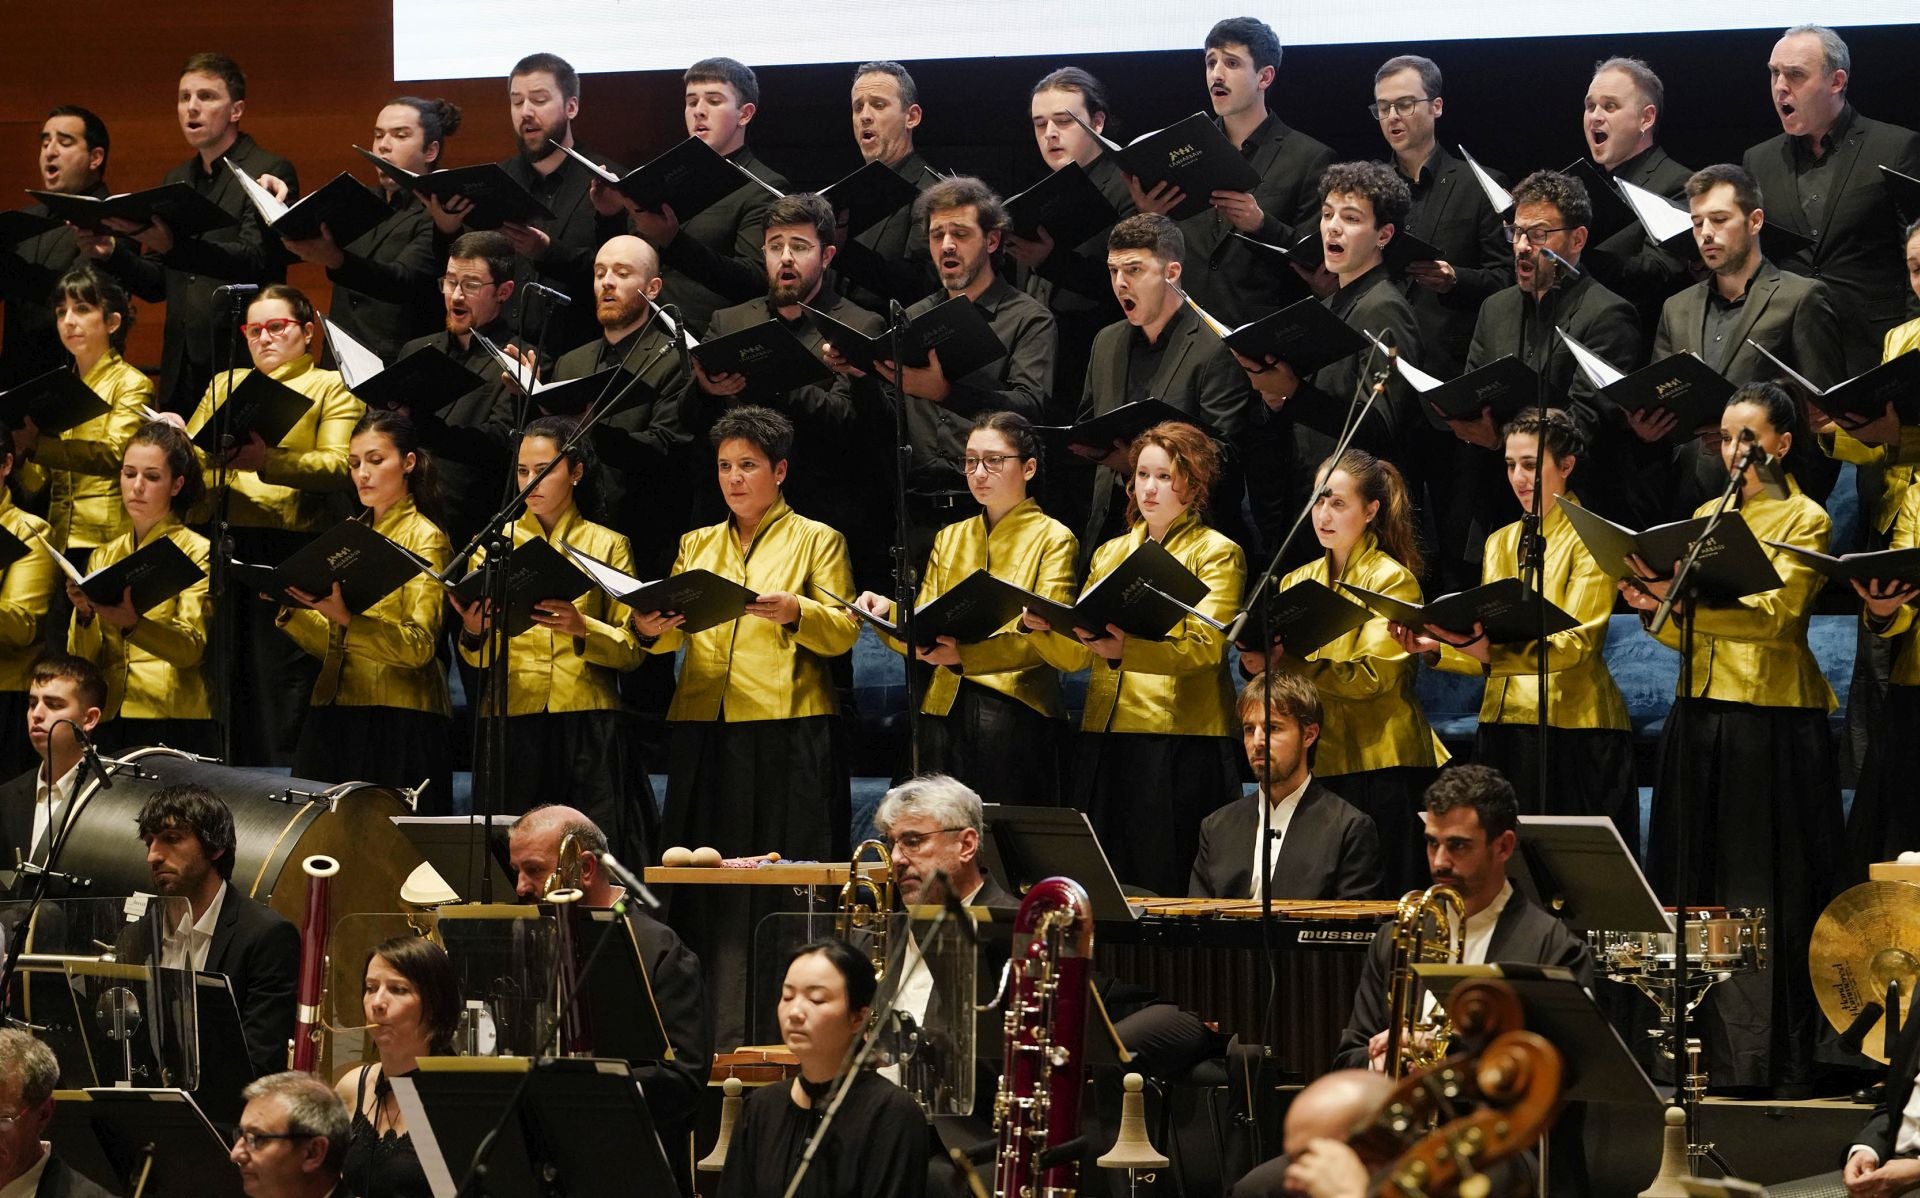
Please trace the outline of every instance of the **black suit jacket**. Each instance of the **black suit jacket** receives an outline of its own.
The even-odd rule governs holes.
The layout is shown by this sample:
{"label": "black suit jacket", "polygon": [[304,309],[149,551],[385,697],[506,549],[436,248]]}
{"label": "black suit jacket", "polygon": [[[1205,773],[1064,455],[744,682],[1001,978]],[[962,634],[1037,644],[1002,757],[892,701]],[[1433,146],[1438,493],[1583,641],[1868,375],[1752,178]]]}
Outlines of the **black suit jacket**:
{"label": "black suit jacket", "polygon": [[[162,369],[154,405],[163,410],[190,414],[209,384],[214,368],[211,343],[216,329],[228,323],[229,308],[215,290],[228,283],[264,284],[285,281],[286,251],[270,233],[223,160],[205,172],[197,155],[168,173],[162,183],[186,182],[200,188],[208,199],[238,218],[238,226],[212,231],[202,237],[178,237],[166,255],[141,254],[135,241],[121,237],[105,263],[141,300],[165,302]],[[243,132],[224,156],[253,177],[271,173],[287,184],[289,205],[300,196],[297,174],[291,162],[264,149]],[[249,358],[235,328],[230,332],[234,364],[245,365]]]}
{"label": "black suit jacket", "polygon": [[[1205,309],[1232,327],[1276,310],[1299,291],[1293,281],[1281,275],[1263,252],[1232,235],[1234,228],[1216,210],[1208,209],[1179,222],[1187,240],[1182,284]],[[1330,147],[1286,124],[1271,113],[1240,148],[1262,179],[1253,192],[1265,216],[1262,227],[1249,236],[1269,244],[1283,245],[1317,218],[1323,197],[1318,189],[1321,177],[1334,158]]]}
{"label": "black suit jacket", "polygon": [[[301,942],[298,928],[269,907],[246,897],[228,883],[203,969],[227,976],[237,1007],[254,1077],[284,1070],[296,1019],[296,998]],[[132,932],[122,934],[120,960],[132,964],[150,964],[147,953],[152,936]]]}
{"label": "black suit jacket", "polygon": [[[0,870],[13,872],[16,863],[30,852],[39,768],[33,767],[0,785]],[[20,884],[20,878],[6,897],[24,898],[31,889]]]}
{"label": "black suit jacket", "polygon": [[[1308,786],[1290,822],[1272,873],[1274,899],[1356,900],[1377,898],[1381,885],[1382,867],[1378,830],[1374,820],[1314,779]],[[1190,897],[1241,899],[1252,896],[1254,847],[1259,828],[1260,795],[1256,792],[1215,811],[1203,821],[1189,888]]]}
{"label": "black suit jacket", "polygon": [[56,1155],[50,1153],[35,1192],[35,1198],[111,1198],[111,1192],[93,1182],[70,1167]]}
{"label": "black suit jacket", "polygon": [[410,192],[392,198],[390,214],[377,225],[343,248],[344,262],[326,273],[335,287],[328,317],[386,362],[394,362],[402,344],[444,328],[444,308],[437,282],[444,261],[435,253],[434,227],[422,202]]}
{"label": "black suit jacket", "polygon": [[[1257,405],[1247,377],[1219,337],[1184,304],[1161,332],[1170,342],[1161,350],[1146,394],[1198,419],[1220,439],[1237,439],[1248,426]],[[1119,407],[1129,397],[1129,356],[1136,331],[1123,319],[1103,327],[1093,341],[1075,424]],[[1089,520],[1081,540],[1082,571],[1094,548],[1121,531],[1125,503],[1119,478],[1104,466],[1096,469]]]}
{"label": "black suit jacket", "polygon": [[[665,284],[662,300],[680,305],[694,334],[705,337],[714,313],[724,307],[748,301],[767,289],[764,253],[764,217],[774,198],[763,186],[750,182],[683,222],[675,239],[661,251]],[[728,159],[774,188],[785,190],[789,181],[757,158],[745,145]]]}
{"label": "black suit jacket", "polygon": [[[547,206],[554,219],[537,222],[549,238],[549,247],[538,262],[516,257],[515,278],[519,293],[520,328],[531,338],[539,338],[544,356],[551,358],[593,340],[599,332],[592,295],[592,266],[597,250],[608,238],[625,230],[624,215],[602,216],[592,205],[590,190],[594,176],[584,164],[567,155],[553,171],[542,177],[523,156],[516,154],[497,164],[511,177]],[[541,304],[525,286],[530,280],[555,288],[571,298],[569,306],[546,310],[546,329],[531,307]],[[434,252],[436,263],[444,263],[451,239],[435,231]],[[575,145],[577,152],[596,161],[605,161],[584,146]]]}
{"label": "black suit jacket", "polygon": [[1420,332],[1421,359],[1408,359],[1435,377],[1450,378],[1460,373],[1466,358],[1480,304],[1512,281],[1512,252],[1503,234],[1501,214],[1494,209],[1466,163],[1437,145],[1414,191],[1414,203],[1405,225],[1406,231],[1436,247],[1455,271],[1456,285],[1442,294],[1407,279],[1400,285],[1413,310]]}
{"label": "black suit jacket", "polygon": [[[1572,970],[1582,985],[1591,988],[1593,977],[1593,956],[1587,944],[1567,929],[1559,920],[1516,889],[1493,929],[1486,957],[1488,963],[1514,962],[1559,966]],[[1384,925],[1369,948],[1350,1021],[1341,1038],[1333,1064],[1335,1068],[1367,1068],[1368,1043],[1373,1035],[1387,1028],[1389,1019],[1388,975],[1391,961],[1393,924]]]}
{"label": "black suit jacket", "polygon": [[713,1050],[712,1018],[699,960],[671,929],[629,902],[628,922],[639,950],[666,1037],[674,1052],[674,1061],[637,1063],[632,1071],[640,1083],[655,1124],[671,1131],[689,1119],[706,1087]]}
{"label": "black suit jacket", "polygon": [[[0,301],[4,302],[4,332],[0,332],[0,390],[7,389],[54,368],[67,365],[70,359],[58,335],[50,297],[57,280],[77,262],[78,250],[71,230],[63,225],[0,249]],[[102,199],[109,193],[105,184],[97,184],[82,193]],[[37,202],[24,210],[38,216],[47,216],[45,204]]]}
{"label": "black suit jacket", "polygon": [[1920,176],[1920,132],[1864,117],[1849,108],[1852,120],[1833,152],[1840,182],[1826,199],[1821,220],[1809,220],[1798,200],[1794,167],[1794,148],[1785,132],[1747,150],[1742,162],[1762,188],[1768,220],[1816,239],[1813,248],[1780,261],[1784,269],[1828,281],[1841,322],[1849,375],[1861,372],[1879,362],[1884,332],[1905,319],[1911,296],[1903,268],[1899,218],[1877,168],[1882,164],[1912,176]]}
{"label": "black suit jacket", "polygon": [[[1604,240],[1588,246],[1581,263],[1612,291],[1628,300],[1639,314],[1643,331],[1651,330],[1659,319],[1663,302],[1692,281],[1687,263],[1696,256],[1691,250],[1684,259],[1651,244],[1639,222],[1633,221]],[[1657,143],[1612,173],[1612,178],[1621,179],[1668,199],[1685,204],[1685,185],[1693,172],[1671,159]]]}
{"label": "black suit jacket", "polygon": [[1920,1019],[1909,1017],[1892,1052],[1882,1101],[1878,1104],[1854,1142],[1873,1148],[1882,1163],[1892,1159],[1903,1113],[1916,1085],[1916,1073],[1920,1073]]}

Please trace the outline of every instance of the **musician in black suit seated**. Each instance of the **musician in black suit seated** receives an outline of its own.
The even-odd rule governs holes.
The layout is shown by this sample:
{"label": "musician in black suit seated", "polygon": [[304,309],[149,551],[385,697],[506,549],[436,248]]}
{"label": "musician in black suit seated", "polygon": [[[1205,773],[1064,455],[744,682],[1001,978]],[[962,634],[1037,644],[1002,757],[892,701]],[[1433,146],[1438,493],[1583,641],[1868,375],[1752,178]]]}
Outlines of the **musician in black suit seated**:
{"label": "musician in black suit seated", "polygon": [[[877,986],[868,957],[842,940],[822,939],[803,944],[789,957],[778,1005],[778,1021],[784,1043],[800,1062],[800,1073],[790,1082],[762,1086],[747,1098],[720,1181],[720,1198],[758,1198],[787,1192],[809,1140],[820,1128],[826,1107],[842,1083],[841,1066],[872,1012]],[[927,1125],[918,1105],[907,1093],[870,1070],[856,1075],[796,1194],[801,1198],[922,1198],[927,1189]]]}
{"label": "musician in black suit seated", "polygon": [[[1583,102],[1582,127],[1589,157],[1610,182],[1624,181],[1676,203],[1684,202],[1689,170],[1673,160],[1656,140],[1664,113],[1664,85],[1645,61],[1617,56],[1598,63]],[[1652,244],[1639,220],[1629,220],[1623,228],[1587,247],[1584,260],[1597,279],[1636,307],[1643,333],[1650,333],[1658,318],[1663,301],[1692,282],[1688,261]]]}
{"label": "musician in black suit seated", "polygon": [[[29,686],[26,719],[28,738],[37,764],[0,787],[0,870],[13,870],[18,862],[30,861],[45,865],[50,848],[81,784],[83,750],[73,725],[89,736],[100,720],[108,688],[98,668],[91,661],[62,653],[48,653],[34,662]],[[23,873],[16,878],[11,896],[24,899],[35,891],[32,879]],[[48,888],[49,897],[61,897],[65,888],[57,882]]]}
{"label": "musician in black suit seated", "polygon": [[[1076,424],[1131,402],[1155,398],[1192,417],[1223,445],[1237,444],[1254,417],[1254,394],[1230,350],[1186,302],[1181,288],[1185,242],[1179,226],[1161,214],[1140,212],[1115,224],[1107,239],[1106,264],[1111,295],[1124,317],[1102,328],[1093,341]],[[1129,438],[1103,447],[1075,447],[1075,452],[1100,465],[1094,476],[1089,519],[1080,540],[1083,571],[1095,548],[1125,531]],[[1229,462],[1216,482],[1211,507],[1221,531],[1244,545],[1249,539],[1239,517],[1242,486],[1238,464]]]}
{"label": "musician in black suit seated", "polygon": [[138,834],[147,846],[147,859],[156,894],[189,899],[188,924],[159,929],[160,959],[147,960],[148,935],[122,934],[121,962],[224,974],[228,978],[241,1022],[252,1074],[258,1078],[283,1067],[295,1022],[301,934],[292,923],[268,907],[244,895],[231,882],[237,841],[231,811],[208,789],[191,783],[165,787],[146,800],[137,817]]}
{"label": "musician in black suit seated", "polygon": [[1307,900],[1360,900],[1380,897],[1382,866],[1378,830],[1373,819],[1312,778],[1311,759],[1324,717],[1314,682],[1293,673],[1257,675],[1242,691],[1238,701],[1242,740],[1257,786],[1252,793],[1212,813],[1201,825],[1199,850],[1194,861],[1188,895],[1194,897],[1234,899],[1260,898],[1259,802],[1267,801],[1273,898]]}
{"label": "musician in black suit seated", "polygon": [[[695,1109],[707,1086],[714,1039],[710,1007],[699,960],[670,928],[653,917],[638,900],[614,882],[600,860],[609,848],[605,834],[581,811],[567,806],[541,805],[518,817],[509,836],[509,863],[514,875],[516,896],[523,902],[539,902],[556,870],[563,838],[571,834],[580,848],[580,886],[585,906],[605,908],[626,897],[626,919],[641,957],[660,1024],[673,1051],[672,1061],[633,1061],[631,1065],[677,1177],[684,1173],[687,1153],[672,1150],[675,1139],[687,1136]],[[652,1013],[636,1013],[636,1018],[652,1018]]]}
{"label": "musician in black suit seated", "polygon": [[153,406],[169,412],[190,413],[225,357],[238,361],[241,351],[222,290],[224,283],[277,283],[285,279],[286,258],[227,166],[228,162],[255,177],[270,173],[286,185],[289,203],[300,196],[297,172],[287,159],[264,149],[239,128],[247,101],[246,79],[238,64],[223,54],[204,52],[192,55],[182,67],[176,93],[176,114],[182,132],[195,154],[166,174],[162,184],[185,183],[236,218],[238,224],[196,236],[178,234],[159,218],[143,229],[127,219],[110,221],[114,234],[77,235],[82,254],[102,261],[140,300],[165,303],[162,371]]}
{"label": "musician in black suit seated", "polygon": [[1773,48],[1768,63],[1772,98],[1783,132],[1747,150],[1742,162],[1771,202],[1769,217],[1776,223],[1813,239],[1813,247],[1781,259],[1782,268],[1829,282],[1845,339],[1846,372],[1851,377],[1879,363],[1883,334],[1906,318],[1909,293],[1900,266],[1901,222],[1879,165],[1920,178],[1920,132],[1858,114],[1847,95],[1852,65],[1847,45],[1831,28],[1804,24],[1787,30]]}
{"label": "musician in black suit seated", "polygon": [[[1211,313],[1232,325],[1247,322],[1280,307],[1298,288],[1275,275],[1263,252],[1232,235],[1237,232],[1267,244],[1286,245],[1300,232],[1308,231],[1322,196],[1320,178],[1334,157],[1328,146],[1290,127],[1268,108],[1268,98],[1280,67],[1283,48],[1272,28],[1255,17],[1233,17],[1216,22],[1205,39],[1205,78],[1217,126],[1261,177],[1252,192],[1215,191],[1209,207],[1180,221],[1188,249],[1186,268],[1189,290]],[[1136,180],[1131,189],[1138,210],[1169,213],[1186,197],[1167,181],[1144,194]]]}
{"label": "musician in black suit seated", "polygon": [[1917,1075],[1920,1071],[1920,1020],[1908,1017],[1899,1040],[1893,1045],[1884,1096],[1851,1147],[1842,1177],[1850,1196],[1904,1194],[1920,1188],[1920,1114],[1912,1107]]}
{"label": "musician in black suit seated", "polygon": [[760,182],[744,180],[734,191],[700,212],[682,220],[667,203],[658,211],[642,210],[627,202],[633,230],[657,248],[665,270],[667,300],[680,306],[694,333],[704,336],[715,310],[752,299],[765,286],[760,262],[764,215],[777,193],[784,192],[789,182],[757,157],[747,143],[748,126],[758,111],[760,92],[755,72],[733,58],[715,57],[696,62],[684,73],[686,131]]}
{"label": "musician in black suit seated", "polygon": [[76,1172],[53,1152],[52,1145],[42,1138],[54,1121],[54,1094],[61,1071],[52,1050],[25,1031],[9,1028],[0,1030],[0,1109],[11,1112],[0,1132],[0,1193],[12,1198],[108,1198],[109,1192]]}
{"label": "musician in black suit seated", "polygon": [[[390,176],[379,172],[377,194],[389,213],[375,226],[343,246],[324,223],[317,237],[281,240],[287,250],[301,260],[324,267],[334,288],[328,316],[335,324],[386,361],[393,361],[401,344],[430,332],[440,323],[435,274],[440,261],[431,215],[416,193],[401,190]],[[403,96],[388,103],[378,113],[369,146],[376,155],[414,174],[428,173],[442,163],[446,140],[461,127],[461,108],[445,100]]]}

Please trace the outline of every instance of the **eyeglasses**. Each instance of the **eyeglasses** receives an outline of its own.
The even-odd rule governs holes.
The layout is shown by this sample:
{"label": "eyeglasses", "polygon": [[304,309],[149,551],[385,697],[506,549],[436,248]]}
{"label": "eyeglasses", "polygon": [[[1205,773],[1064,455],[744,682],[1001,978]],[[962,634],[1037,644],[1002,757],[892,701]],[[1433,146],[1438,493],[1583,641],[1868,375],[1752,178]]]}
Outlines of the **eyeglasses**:
{"label": "eyeglasses", "polygon": [[963,831],[961,827],[948,827],[924,832],[907,832],[891,838],[889,842],[892,850],[896,852],[904,850],[909,853],[916,852],[935,836],[942,834]]}
{"label": "eyeglasses", "polygon": [[258,341],[265,337],[277,338],[286,335],[289,331],[301,328],[302,322],[289,318],[274,318],[263,322],[245,323],[241,325],[241,333],[248,341]]}
{"label": "eyeglasses", "polygon": [[1510,223],[1504,223],[1503,230],[1508,243],[1516,243],[1523,237],[1531,244],[1536,245],[1542,244],[1547,236],[1559,232],[1566,231],[1570,226],[1551,227],[1539,226],[1518,227]]}
{"label": "eyeglasses", "polygon": [[440,290],[447,295],[456,293],[471,297],[487,288],[497,286],[493,281],[469,277],[460,277],[448,274],[441,277],[439,281]]}
{"label": "eyeglasses", "polygon": [[314,1133],[291,1132],[273,1133],[252,1131],[236,1128],[231,1137],[232,1145],[237,1146],[244,1142],[249,1153],[258,1153],[265,1144],[274,1141],[285,1141],[308,1140],[315,1138]]}
{"label": "eyeglasses", "polygon": [[28,1112],[23,1109],[7,1115],[0,1115],[0,1134],[10,1132],[14,1127]]}
{"label": "eyeglasses", "polygon": [[967,456],[963,458],[962,467],[963,475],[970,475],[982,469],[989,475],[999,475],[1003,470],[1007,462],[1014,460],[1025,461],[1025,455],[1015,454],[991,454],[979,456]]}
{"label": "eyeglasses", "polygon": [[1418,105],[1432,103],[1433,97],[1404,97],[1397,100],[1373,103],[1367,106],[1368,113],[1376,120],[1384,120],[1389,115],[1397,115],[1404,118],[1410,115]]}

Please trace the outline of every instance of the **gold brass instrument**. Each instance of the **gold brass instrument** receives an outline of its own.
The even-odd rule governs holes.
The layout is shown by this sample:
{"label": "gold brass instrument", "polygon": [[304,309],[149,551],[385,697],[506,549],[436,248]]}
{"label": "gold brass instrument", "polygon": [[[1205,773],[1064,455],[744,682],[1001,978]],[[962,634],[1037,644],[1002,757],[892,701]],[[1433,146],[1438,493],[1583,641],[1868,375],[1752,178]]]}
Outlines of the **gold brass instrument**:
{"label": "gold brass instrument", "polygon": [[541,901],[552,902],[556,891],[565,890],[582,891],[583,849],[578,837],[571,831],[562,836],[557,851],[555,868],[543,884]]}
{"label": "gold brass instrument", "polygon": [[[889,917],[897,903],[891,854],[885,842],[869,838],[861,842],[852,853],[848,879],[840,890],[837,935],[844,940],[852,941],[856,932],[864,933],[868,941],[870,960],[877,980],[884,981],[889,947]],[[876,855],[881,868],[872,875],[863,874],[859,866],[868,853]]]}
{"label": "gold brass instrument", "polygon": [[1431,1020],[1422,1017],[1420,983],[1413,966],[1424,964],[1461,964],[1465,952],[1466,914],[1461,896],[1451,887],[1436,884],[1423,891],[1409,891],[1399,902],[1393,935],[1388,984],[1390,1004],[1385,1069],[1389,1077],[1399,1079],[1430,1070],[1443,1059],[1453,1032],[1445,1010],[1436,1003]]}

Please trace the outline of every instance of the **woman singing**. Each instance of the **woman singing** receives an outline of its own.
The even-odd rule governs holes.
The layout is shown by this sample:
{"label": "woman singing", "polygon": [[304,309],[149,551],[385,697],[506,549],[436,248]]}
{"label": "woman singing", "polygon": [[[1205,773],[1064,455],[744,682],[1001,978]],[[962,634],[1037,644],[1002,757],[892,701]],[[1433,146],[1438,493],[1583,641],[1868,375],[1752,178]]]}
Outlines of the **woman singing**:
{"label": "woman singing", "polygon": [[[290,587],[279,613],[279,627],[322,666],[292,764],[295,776],[328,780],[355,779],[398,788],[428,783],[416,806],[419,814],[451,814],[451,711],[445,666],[435,654],[444,612],[441,584],[422,572],[357,615],[348,609],[337,581],[328,594],[311,594]],[[438,492],[431,459],[420,449],[414,427],[406,417],[392,411],[372,411],[359,420],[350,442],[348,464],[366,522],[376,531],[442,572],[453,551],[432,516],[437,513]]]}
{"label": "woman singing", "polygon": [[[947,773],[1000,803],[1057,804],[1059,727],[1064,716],[1057,670],[1043,662],[1032,637],[1011,626],[977,643],[962,645],[949,636],[916,656],[936,668],[922,704],[921,773]],[[977,419],[968,438],[962,466],[981,514],[937,532],[917,601],[925,606],[979,569],[1045,598],[1071,603],[1077,541],[1065,526],[1045,515],[1027,491],[1040,466],[1043,447],[1030,422],[1016,413],[996,412]],[[895,602],[875,592],[861,594],[858,606],[882,619],[893,619]]]}
{"label": "woman singing", "polygon": [[[800,1063],[800,1074],[791,1082],[760,1086],[746,1101],[720,1181],[720,1198],[759,1198],[786,1193],[810,1139],[821,1125],[826,1105],[842,1081],[842,1067],[852,1043],[863,1032],[878,988],[870,961],[844,941],[826,938],[802,945],[789,958],[777,1008],[781,1038]],[[796,1194],[801,1198],[919,1198],[927,1192],[927,1123],[911,1094],[877,1074],[864,1070],[856,1075]]]}
{"label": "woman singing", "polygon": [[[1657,639],[1685,652],[1681,626],[1692,621],[1692,689],[1677,696],[1663,732],[1649,846],[1648,875],[1665,900],[1766,909],[1772,945],[1783,946],[1766,969],[1719,984],[1707,1005],[1713,1085],[1771,1089],[1776,1097],[1804,1096],[1811,1084],[1812,1048],[1819,1019],[1804,947],[1834,886],[1843,832],[1827,717],[1836,701],[1808,646],[1808,624],[1823,576],[1766,542],[1777,541],[1824,553],[1830,532],[1829,516],[1788,476],[1786,498],[1769,497],[1757,470],[1745,471],[1734,510],[1765,551],[1782,585],[1729,602],[1682,599]],[[1743,437],[1777,460],[1790,450],[1799,414],[1793,400],[1775,384],[1742,386],[1728,401],[1720,422],[1721,457],[1731,471],[1747,449]],[[1671,585],[1636,557],[1629,560],[1636,576],[1618,586],[1627,603],[1648,618]],[[1686,840],[1686,894],[1678,894],[1676,844],[1683,820]],[[1694,513],[1708,515],[1717,499]]]}
{"label": "woman singing", "polygon": [[[1502,434],[1508,481],[1522,509],[1531,511],[1539,487],[1545,552],[1543,596],[1578,621],[1579,627],[1547,638],[1548,733],[1542,746],[1538,724],[1539,644],[1533,641],[1494,645],[1479,626],[1418,634],[1396,623],[1390,627],[1400,646],[1450,672],[1485,675],[1487,682],[1476,735],[1475,760],[1500,770],[1514,785],[1524,812],[1611,816],[1626,846],[1637,853],[1640,847],[1638,793],[1634,782],[1631,732],[1624,701],[1602,657],[1615,591],[1611,577],[1599,569],[1560,506],[1578,500],[1567,487],[1584,450],[1578,430],[1562,412],[1550,409],[1543,417],[1531,412],[1507,424]],[[1488,537],[1483,557],[1482,582],[1522,576],[1522,522],[1514,522]],[[1538,794],[1542,750],[1549,767],[1547,794]]]}
{"label": "woman singing", "polygon": [[[1447,756],[1415,699],[1412,660],[1394,639],[1386,619],[1375,615],[1360,627],[1303,656],[1272,646],[1273,668],[1304,675],[1317,685],[1326,711],[1313,769],[1318,780],[1377,821],[1382,849],[1384,885],[1390,897],[1428,886],[1421,808],[1423,791]],[[1324,556],[1284,576],[1279,591],[1309,579],[1331,588],[1346,583],[1416,604],[1422,601],[1417,577],[1422,565],[1410,500],[1402,476],[1392,463],[1351,448],[1338,459],[1321,465],[1312,523]],[[1244,654],[1242,668],[1257,673],[1269,655]]]}
{"label": "woman singing", "polygon": [[[217,752],[217,740],[201,666],[205,654],[210,613],[207,579],[202,579],[143,613],[134,611],[130,587],[117,605],[97,605],[70,582],[65,590],[73,609],[68,650],[98,665],[107,682],[108,695],[96,740],[104,751],[157,744],[203,753]],[[142,426],[126,444],[120,476],[120,492],[129,530],[96,549],[90,563],[96,571],[121,560],[157,538],[168,538],[205,571],[210,560],[208,539],[184,526],[183,517],[204,496],[201,475],[191,441],[173,424],[157,421]]]}
{"label": "woman singing", "polygon": [[[792,512],[780,492],[788,469],[794,429],[785,416],[764,407],[744,406],[724,413],[709,432],[729,519],[682,536],[672,574],[703,568],[743,584],[757,596],[741,619],[688,635],[679,630],[685,618],[675,612],[637,612],[633,624],[650,653],[686,652],[668,715],[671,729],[669,779],[663,844],[715,847],[728,856],[777,851],[790,859],[843,859],[849,854],[850,794],[846,761],[841,753],[828,660],[850,651],[857,636],[856,620],[831,598],[853,589],[845,541],[838,531]],[[751,929],[781,901],[761,887],[691,887],[673,897],[671,922],[706,966],[716,1009],[716,1042],[742,1044],[752,1014],[747,986]]]}
{"label": "woman singing", "polygon": [[421,936],[405,935],[384,940],[373,951],[363,971],[362,1010],[379,1060],[352,1068],[337,1082],[336,1091],[351,1113],[352,1123],[342,1166],[341,1191],[362,1198],[431,1198],[432,1190],[423,1171],[390,1079],[414,1073],[419,1057],[451,1055],[461,1007],[458,979],[445,950]]}
{"label": "woman singing", "polygon": [[[346,465],[348,442],[365,406],[346,390],[338,372],[318,368],[314,360],[321,344],[318,316],[308,298],[293,286],[271,283],[252,297],[242,327],[252,366],[214,378],[187,425],[192,434],[215,422],[230,393],[255,371],[267,374],[313,402],[278,445],[267,445],[256,432],[234,433],[222,472],[208,459],[208,485],[226,485],[225,509],[238,559],[261,564],[278,565],[345,512],[344,494],[353,488]],[[241,598],[241,612],[232,612],[234,662],[221,668],[228,681],[236,760],[245,764],[290,763],[318,671],[313,660],[274,630],[279,610],[273,603]]]}
{"label": "woman singing", "polygon": [[[1092,668],[1072,782],[1071,804],[1087,812],[1120,880],[1165,895],[1183,895],[1198,846],[1200,822],[1239,794],[1240,762],[1234,699],[1224,666],[1226,639],[1216,628],[1189,614],[1162,641],[1131,637],[1111,623],[1102,634],[1053,629],[1044,617],[1029,610],[1023,618],[1028,628],[1041,633],[1037,652],[1061,671]],[[1189,424],[1166,422],[1141,434],[1130,447],[1129,532],[1100,546],[1093,556],[1086,587],[1088,591],[1151,539],[1205,583],[1208,592],[1196,607],[1218,622],[1230,621],[1244,586],[1243,550],[1201,519],[1220,466],[1218,452],[1207,435]]]}
{"label": "woman singing", "polygon": [[[510,640],[507,651],[508,686],[505,794],[516,811],[562,799],[586,812],[620,853],[641,861],[655,834],[655,803],[632,736],[625,734],[617,687],[618,675],[638,664],[641,651],[628,625],[627,607],[591,586],[573,599],[547,599],[535,606],[532,625]],[[589,519],[579,505],[596,466],[584,444],[562,455],[577,426],[572,417],[547,416],[530,423],[517,448],[516,481],[523,488],[551,461],[561,461],[526,498],[526,511],[512,529],[515,546],[540,538],[557,550],[567,544],[626,573],[633,569],[628,539]],[[483,601],[452,600],[462,620],[459,649],[466,663],[485,671],[492,661]],[[485,563],[483,553],[472,564],[476,571]]]}

